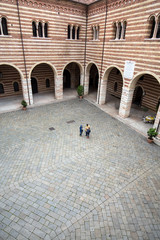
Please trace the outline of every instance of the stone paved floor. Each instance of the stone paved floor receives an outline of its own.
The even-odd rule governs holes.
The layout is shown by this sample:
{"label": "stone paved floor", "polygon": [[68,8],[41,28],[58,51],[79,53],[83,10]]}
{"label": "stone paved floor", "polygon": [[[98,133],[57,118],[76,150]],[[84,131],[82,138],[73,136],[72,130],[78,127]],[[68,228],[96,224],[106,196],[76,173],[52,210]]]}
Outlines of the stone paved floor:
{"label": "stone paved floor", "polygon": [[[88,240],[93,239],[97,240],[132,239],[160,239],[160,147],[148,144],[146,138],[136,132],[117,120],[111,117],[93,105],[84,100],[75,99],[65,102],[57,103],[9,113],[0,114],[0,185],[0,239],[15,239],[19,240],[28,239],[32,240],[45,239]],[[81,124],[90,123],[92,131],[89,139],[79,136],[79,126]],[[55,130],[49,131],[52,126]],[[68,124],[72,120],[76,121]]]}

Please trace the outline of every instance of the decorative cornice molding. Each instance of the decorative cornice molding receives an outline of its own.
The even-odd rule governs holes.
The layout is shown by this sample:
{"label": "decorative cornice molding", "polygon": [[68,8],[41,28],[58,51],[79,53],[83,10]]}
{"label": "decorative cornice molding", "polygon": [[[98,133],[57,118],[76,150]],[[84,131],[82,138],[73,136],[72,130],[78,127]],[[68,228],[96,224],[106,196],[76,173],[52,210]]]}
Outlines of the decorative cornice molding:
{"label": "decorative cornice molding", "polygon": [[[63,12],[75,15],[81,15],[85,16],[86,15],[86,11],[84,10],[79,9],[71,6],[71,7],[59,5],[58,4],[46,3],[42,1],[43,2],[39,2],[32,0],[19,0],[19,4],[25,6],[32,7],[40,9],[43,9],[56,12],[60,13],[64,13]],[[0,0],[0,2],[11,3],[16,4],[16,0]]]}

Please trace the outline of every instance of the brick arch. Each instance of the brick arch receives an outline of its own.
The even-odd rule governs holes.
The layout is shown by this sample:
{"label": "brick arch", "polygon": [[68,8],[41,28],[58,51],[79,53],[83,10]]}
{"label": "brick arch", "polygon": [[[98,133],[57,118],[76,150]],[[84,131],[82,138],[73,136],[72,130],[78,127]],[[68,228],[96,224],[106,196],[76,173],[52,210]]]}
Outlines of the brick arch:
{"label": "brick arch", "polygon": [[43,62],[39,62],[33,65],[30,70],[29,75],[29,79],[31,79],[31,75],[33,70],[36,66],[41,64],[45,64],[49,65],[52,69],[54,73],[55,81],[57,77],[57,71],[55,67],[54,68],[54,64],[53,66],[50,62],[42,61]]}
{"label": "brick arch", "polygon": [[[115,68],[119,70],[122,77],[122,82],[123,80],[123,73],[121,69],[122,68],[120,68],[116,65],[112,65],[108,67],[104,73],[103,77],[102,78],[100,89],[99,103],[102,104],[104,104],[106,100],[107,85],[108,81],[109,75],[112,70],[113,69]],[[123,84],[124,86],[124,81]]]}
{"label": "brick arch", "polygon": [[84,94],[87,95],[89,91],[89,81],[90,71],[92,66],[95,65],[97,69],[99,77],[100,77],[100,72],[98,66],[94,61],[90,61],[90,63],[89,61],[86,67],[85,75],[84,90]]}
{"label": "brick arch", "polygon": [[8,65],[14,68],[18,71],[19,74],[22,82],[23,78],[24,80],[24,76],[22,72],[18,67],[13,64],[9,63],[0,63],[0,67],[2,65]]}
{"label": "brick arch", "polygon": [[63,76],[63,73],[65,69],[67,66],[68,65],[71,63],[73,63],[77,64],[80,70],[80,84],[83,85],[84,72],[82,64],[80,62],[73,60],[68,62],[67,62],[64,66],[62,70],[61,76]]}
{"label": "brick arch", "polygon": [[160,77],[158,77],[155,73],[148,71],[144,71],[146,72],[141,72],[136,74],[132,80],[130,82],[128,86],[129,90],[134,90],[136,84],[140,77],[147,74],[148,75],[150,75],[156,79],[159,83],[160,85]]}
{"label": "brick arch", "polygon": [[77,61],[73,61],[75,60],[71,61],[70,61],[66,63],[62,70],[62,76],[65,69],[67,66],[68,65],[71,63],[75,63],[79,66],[80,70],[80,74],[81,74],[85,71],[83,71],[83,67],[81,63]]}

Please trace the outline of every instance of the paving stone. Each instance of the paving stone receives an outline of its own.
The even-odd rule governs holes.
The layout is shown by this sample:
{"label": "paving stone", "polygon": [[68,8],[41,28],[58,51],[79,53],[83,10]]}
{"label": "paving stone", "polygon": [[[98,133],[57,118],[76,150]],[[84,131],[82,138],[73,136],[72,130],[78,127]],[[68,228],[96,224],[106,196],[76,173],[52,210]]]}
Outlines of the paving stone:
{"label": "paving stone", "polygon": [[[1,114],[0,145],[1,158],[0,159],[0,239],[46,239],[70,239],[88,239],[119,239],[160,239],[159,207],[160,203],[160,161],[160,154],[159,147],[155,145],[148,145],[145,138],[123,124],[112,118],[93,105],[84,100],[80,102],[75,99],[66,102],[56,103],[27,110],[25,119],[22,111]],[[79,125],[90,123],[92,131],[89,140],[85,136],[79,137]],[[65,122],[75,119],[75,122],[69,125]],[[51,125],[57,130],[53,131],[48,130]]]}

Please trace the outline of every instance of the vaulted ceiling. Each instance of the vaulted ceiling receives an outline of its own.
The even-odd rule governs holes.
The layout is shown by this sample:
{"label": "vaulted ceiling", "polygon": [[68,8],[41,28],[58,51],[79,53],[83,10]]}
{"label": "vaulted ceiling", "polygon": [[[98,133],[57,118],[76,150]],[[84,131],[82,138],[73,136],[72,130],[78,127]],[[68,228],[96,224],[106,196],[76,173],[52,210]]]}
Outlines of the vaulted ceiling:
{"label": "vaulted ceiling", "polygon": [[99,1],[97,0],[71,0],[73,1],[82,3],[88,5],[92,3]]}

